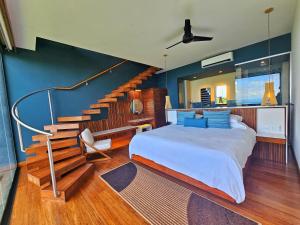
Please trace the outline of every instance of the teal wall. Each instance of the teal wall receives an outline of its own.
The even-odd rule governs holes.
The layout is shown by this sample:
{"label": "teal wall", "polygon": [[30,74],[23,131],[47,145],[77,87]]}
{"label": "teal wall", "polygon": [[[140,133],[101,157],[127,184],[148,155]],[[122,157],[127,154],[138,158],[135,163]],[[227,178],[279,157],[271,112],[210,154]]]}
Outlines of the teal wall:
{"label": "teal wall", "polygon": [[[3,56],[7,87],[10,107],[19,98],[33,91],[55,86],[69,86],[91,75],[95,74],[112,65],[122,61],[123,59],[89,51],[66,45],[38,38],[36,51],[31,51],[17,48],[16,52],[5,52]],[[88,86],[84,86],[72,91],[56,91],[53,93],[54,117],[61,116],[80,115],[82,110],[89,109],[89,105],[96,102],[96,101],[139,73],[145,70],[148,66],[130,61],[95,80],[90,82]],[[19,109],[21,118],[33,127],[41,129],[44,124],[50,124],[50,117],[47,97],[46,93],[34,96],[23,103]],[[25,160],[25,154],[20,151],[15,122],[13,120],[14,135],[18,161]],[[156,87],[159,81],[155,76],[145,82],[140,88]],[[23,128],[24,143],[26,147],[30,145],[33,133]],[[97,120],[105,117],[107,113],[103,110],[102,116],[96,116],[92,119]]]}
{"label": "teal wall", "polygon": [[[206,73],[217,73],[220,69],[232,67],[233,70],[234,64],[263,57],[268,55],[268,41],[264,41],[260,42],[234,50],[233,49],[234,57],[234,62],[226,63],[221,65],[208,68],[204,69],[201,68],[201,61],[191,64],[169,71],[168,72],[167,86],[173,108],[179,108],[178,101],[178,79],[186,76],[199,75]],[[271,54],[275,54],[290,51],[291,49],[291,33],[276,37],[271,40]],[[162,86],[166,86],[165,81],[164,75],[160,75],[160,83]]]}

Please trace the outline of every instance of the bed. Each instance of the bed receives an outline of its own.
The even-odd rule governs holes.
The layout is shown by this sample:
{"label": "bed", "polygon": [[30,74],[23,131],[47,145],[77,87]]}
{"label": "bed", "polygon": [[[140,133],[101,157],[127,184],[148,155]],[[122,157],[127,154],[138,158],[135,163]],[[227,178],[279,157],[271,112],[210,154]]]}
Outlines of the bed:
{"label": "bed", "polygon": [[245,198],[245,192],[243,180],[243,169],[246,165],[248,157],[251,155],[256,141],[256,135],[255,131],[247,126],[240,128],[225,129],[186,127],[179,125],[169,125],[146,132],[137,134],[130,143],[129,148],[130,157],[135,160],[173,176],[232,201],[239,203],[243,202]]}

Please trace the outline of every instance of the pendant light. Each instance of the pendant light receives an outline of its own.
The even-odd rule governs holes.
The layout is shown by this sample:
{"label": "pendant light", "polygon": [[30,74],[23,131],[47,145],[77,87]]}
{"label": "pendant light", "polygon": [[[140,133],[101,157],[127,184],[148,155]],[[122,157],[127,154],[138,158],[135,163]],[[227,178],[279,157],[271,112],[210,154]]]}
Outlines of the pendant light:
{"label": "pendant light", "polygon": [[[164,60],[165,72],[165,80],[166,90],[167,88],[167,80],[168,82],[167,73],[167,56],[169,55],[165,54],[162,56],[164,56]],[[168,94],[165,98],[165,109],[172,109],[171,100],[170,102],[170,97]]]}
{"label": "pendant light", "polygon": [[265,90],[261,105],[262,104],[264,106],[271,106],[279,104],[278,103],[275,94],[274,85],[274,81],[272,81],[271,68],[271,46],[270,27],[270,15],[274,10],[274,8],[269,8],[264,11],[264,12],[268,17],[268,53],[269,57],[268,60],[268,65],[269,79],[265,84]]}

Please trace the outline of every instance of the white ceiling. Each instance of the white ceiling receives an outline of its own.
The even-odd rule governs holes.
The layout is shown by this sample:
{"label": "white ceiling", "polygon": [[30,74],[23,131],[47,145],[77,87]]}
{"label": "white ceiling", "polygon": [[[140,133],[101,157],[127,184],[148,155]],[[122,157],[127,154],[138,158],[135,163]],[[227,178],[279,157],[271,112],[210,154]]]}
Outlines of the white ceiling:
{"label": "white ceiling", "polygon": [[[35,48],[36,37],[40,37],[86,49],[143,63],[163,68],[164,64],[162,55],[166,53],[169,55],[167,64],[168,69],[175,68],[198,61],[206,57],[225,51],[234,49],[267,39],[267,18],[263,11],[272,5],[275,9],[271,16],[271,29],[272,37],[291,32],[296,0],[125,0],[39,0],[6,0],[14,37],[17,47],[34,50]],[[191,19],[192,31],[195,35],[208,35],[214,37],[213,41],[200,43],[182,44],[165,51],[166,47],[181,40],[185,18]]]}

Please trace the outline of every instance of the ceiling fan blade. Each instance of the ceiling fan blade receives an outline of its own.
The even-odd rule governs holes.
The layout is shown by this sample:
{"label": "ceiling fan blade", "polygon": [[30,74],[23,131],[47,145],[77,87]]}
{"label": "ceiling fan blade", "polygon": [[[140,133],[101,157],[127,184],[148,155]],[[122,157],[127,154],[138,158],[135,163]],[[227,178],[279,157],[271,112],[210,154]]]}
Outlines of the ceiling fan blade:
{"label": "ceiling fan blade", "polygon": [[166,48],[167,49],[169,49],[183,42],[181,41],[179,42],[178,42]]}
{"label": "ceiling fan blade", "polygon": [[193,38],[193,42],[202,41],[210,41],[214,38],[212,37],[198,36],[194,36]]}

